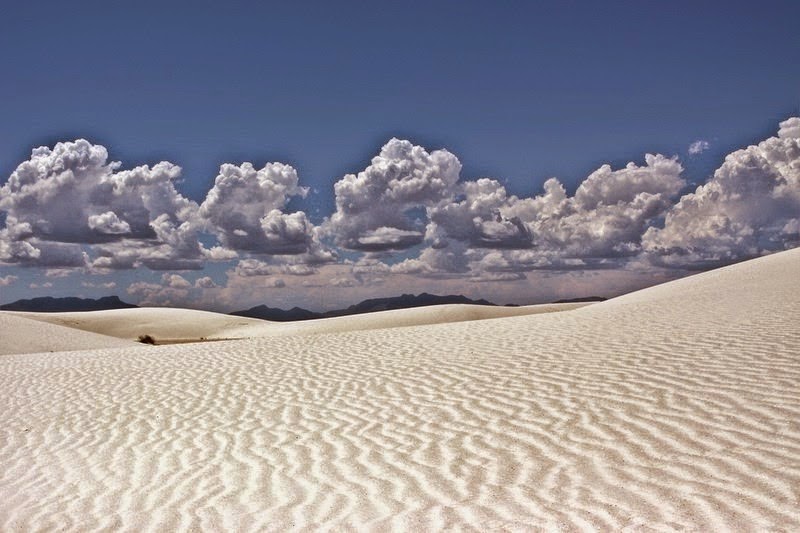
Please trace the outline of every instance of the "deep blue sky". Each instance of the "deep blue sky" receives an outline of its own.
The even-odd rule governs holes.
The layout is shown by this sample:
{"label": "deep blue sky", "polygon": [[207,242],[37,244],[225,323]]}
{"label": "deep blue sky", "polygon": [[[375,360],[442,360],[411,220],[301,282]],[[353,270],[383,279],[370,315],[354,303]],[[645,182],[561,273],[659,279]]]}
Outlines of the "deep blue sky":
{"label": "deep blue sky", "polygon": [[185,167],[183,192],[200,201],[222,162],[282,160],[298,167],[302,183],[319,189],[320,215],[332,210],[331,183],[346,173],[360,170],[389,136],[400,135],[432,148],[447,147],[464,162],[464,178],[489,175],[508,180],[512,192],[531,192],[552,175],[572,186],[600,164],[640,160],[644,152],[682,153],[695,138],[710,139],[712,147],[694,172],[709,172],[730,149],[758,140],[800,106],[800,1],[779,2],[550,2],[431,2],[419,3],[321,2],[151,2],[116,4],[101,2],[5,3],[0,20],[0,172],[3,181],[34,146],[82,136],[109,147],[112,157],[130,165],[167,159]]}
{"label": "deep blue sky", "polygon": [[[387,140],[396,135],[432,150],[445,147],[463,162],[462,181],[487,176],[500,180],[510,192],[522,196],[538,195],[546,178],[557,176],[571,194],[585,177],[606,162],[618,170],[630,160],[642,164],[646,152],[680,157],[687,185],[684,193],[705,182],[730,152],[777,134],[778,123],[800,112],[800,1],[757,2],[467,2],[5,2],[0,12],[0,186],[35,147],[82,137],[108,148],[111,160],[123,161],[123,169],[168,160],[184,168],[180,192],[201,203],[223,163],[279,161],[293,165],[312,194],[291,200],[289,211],[304,210],[314,226],[334,212],[333,184],[346,174],[362,171]],[[393,286],[358,282],[359,296],[446,289],[520,304],[592,293],[611,295],[661,281],[650,272],[621,270],[603,277],[602,287],[593,282],[594,269],[561,276],[530,271],[524,277],[478,283],[465,276],[461,285],[443,289],[435,278],[392,276]],[[1,302],[34,295],[131,294],[131,282],[168,283],[161,272],[139,267],[96,276],[77,269],[56,278],[44,268],[11,261],[0,265]],[[229,300],[169,303],[220,308],[237,305],[240,293],[260,302],[273,301],[250,289],[263,282],[239,278],[232,261],[206,263],[201,271],[184,273],[190,283],[209,274]],[[316,294],[295,275],[282,290],[275,306],[352,304],[357,295],[315,285]],[[339,245],[339,262],[322,270],[332,286],[349,287],[357,277],[344,260],[364,255]],[[783,240],[795,223],[791,212],[780,212],[771,223]],[[427,242],[385,258],[386,265],[417,256]],[[558,253],[573,254],[581,230],[578,226]],[[691,142],[705,140],[710,148],[697,156],[686,153]],[[663,225],[665,210],[647,224]],[[600,218],[598,224],[621,225],[618,221]],[[367,224],[359,235],[374,239]],[[238,261],[252,256],[240,249]],[[114,281],[113,290],[100,284]]]}

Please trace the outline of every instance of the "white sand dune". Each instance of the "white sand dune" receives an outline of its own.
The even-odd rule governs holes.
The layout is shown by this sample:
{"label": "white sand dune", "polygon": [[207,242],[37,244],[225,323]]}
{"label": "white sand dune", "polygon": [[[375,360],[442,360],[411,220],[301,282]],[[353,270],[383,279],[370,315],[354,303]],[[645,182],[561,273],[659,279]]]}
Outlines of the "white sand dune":
{"label": "white sand dune", "polygon": [[573,311],[413,327],[266,337],[210,343],[6,356],[0,359],[0,390],[4,390],[0,427],[0,531],[170,531],[412,530],[799,531],[800,519],[800,253],[798,249],[702,274]]}
{"label": "white sand dune", "polygon": [[286,323],[274,322],[210,312],[173,308],[140,308],[85,312],[43,313],[13,312],[15,316],[125,339],[135,340],[146,334],[163,343],[273,336],[297,335],[365,330],[467,321],[564,311],[578,308],[587,305],[582,303],[565,304],[547,304],[517,307],[499,307],[457,304],[378,312],[358,315]]}
{"label": "white sand dune", "polygon": [[0,311],[0,355],[56,351],[84,350],[98,348],[130,347],[132,343],[123,341],[115,337],[80,330],[30,319],[14,313]]}
{"label": "white sand dune", "polygon": [[265,321],[210,312],[175,308],[132,308],[124,309],[83,312],[44,313],[13,312],[14,315],[37,321],[68,327],[123,339],[137,340],[141,335],[150,335],[156,339],[165,341],[214,339],[249,336],[241,331],[265,326]]}
{"label": "white sand dune", "polygon": [[464,322],[567,311],[589,305],[584,303],[571,303],[567,304],[548,304],[514,307],[501,307],[461,304],[449,304],[407,309],[384,311],[364,314],[287,323],[270,323],[270,327],[231,330],[230,333],[240,337],[251,336],[269,337],[290,335],[294,336],[327,333],[343,333],[351,331],[362,331],[391,328]]}

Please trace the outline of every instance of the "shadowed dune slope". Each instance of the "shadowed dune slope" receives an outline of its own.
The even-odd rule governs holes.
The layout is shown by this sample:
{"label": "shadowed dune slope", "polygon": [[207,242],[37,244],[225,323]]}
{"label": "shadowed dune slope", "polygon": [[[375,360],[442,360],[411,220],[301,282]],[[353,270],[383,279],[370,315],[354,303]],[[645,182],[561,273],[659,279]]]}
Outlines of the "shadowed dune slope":
{"label": "shadowed dune slope", "polygon": [[98,348],[129,347],[133,344],[113,337],[79,330],[54,324],[44,323],[21,316],[16,313],[0,311],[0,355],[57,351],[84,350]]}
{"label": "shadowed dune slope", "polygon": [[214,343],[0,357],[0,387],[5,393],[0,424],[0,530],[130,530],[284,531],[318,529],[425,530],[798,531],[800,522],[800,250],[793,250],[707,273],[573,311],[470,322],[252,339]]}

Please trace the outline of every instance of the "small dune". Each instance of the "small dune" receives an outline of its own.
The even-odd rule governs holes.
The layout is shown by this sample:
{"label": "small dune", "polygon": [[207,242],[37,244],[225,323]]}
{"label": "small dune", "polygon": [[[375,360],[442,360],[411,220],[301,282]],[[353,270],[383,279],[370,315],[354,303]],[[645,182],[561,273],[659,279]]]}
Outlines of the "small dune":
{"label": "small dune", "polygon": [[38,320],[34,320],[19,313],[0,311],[0,356],[11,354],[80,350],[100,348],[129,347],[133,344],[111,336],[81,330],[56,324],[44,323]]}

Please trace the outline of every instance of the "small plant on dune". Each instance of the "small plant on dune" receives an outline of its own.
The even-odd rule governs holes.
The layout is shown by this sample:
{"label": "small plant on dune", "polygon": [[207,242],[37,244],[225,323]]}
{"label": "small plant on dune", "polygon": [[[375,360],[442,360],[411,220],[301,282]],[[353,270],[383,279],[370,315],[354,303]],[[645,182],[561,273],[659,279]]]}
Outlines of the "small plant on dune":
{"label": "small plant on dune", "polygon": [[145,334],[138,336],[138,341],[141,343],[155,345],[156,343],[155,339],[151,335]]}

